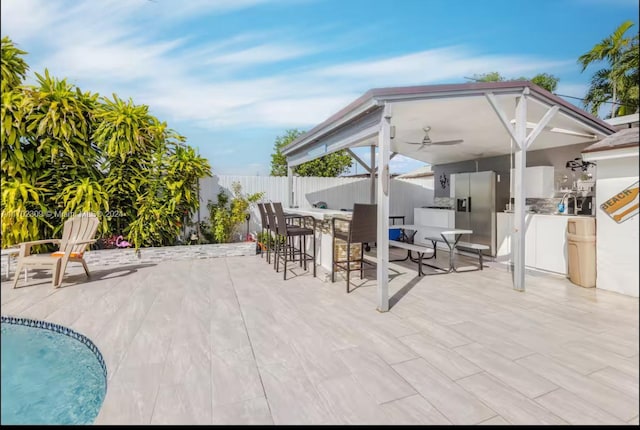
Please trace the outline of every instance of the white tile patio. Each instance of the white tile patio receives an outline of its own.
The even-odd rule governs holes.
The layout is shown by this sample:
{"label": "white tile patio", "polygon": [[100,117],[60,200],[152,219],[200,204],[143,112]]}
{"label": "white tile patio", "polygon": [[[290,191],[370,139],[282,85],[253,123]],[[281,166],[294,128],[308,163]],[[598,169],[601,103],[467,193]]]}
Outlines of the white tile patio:
{"label": "white tile patio", "polygon": [[347,296],[343,281],[327,284],[296,268],[294,278],[283,281],[260,256],[219,258],[116,267],[91,267],[94,276],[88,282],[77,270],[55,291],[46,276],[30,275],[30,285],[13,290],[7,282],[2,283],[1,314],[40,319],[66,325],[90,337],[103,353],[108,367],[108,391],[96,424],[502,424],[617,424],[638,422],[638,300],[599,290],[578,288],[560,276],[528,275],[525,294],[512,290],[510,273],[492,263],[483,271],[417,278],[416,266],[392,265],[392,309],[383,315],[375,310],[375,282],[369,279]]}

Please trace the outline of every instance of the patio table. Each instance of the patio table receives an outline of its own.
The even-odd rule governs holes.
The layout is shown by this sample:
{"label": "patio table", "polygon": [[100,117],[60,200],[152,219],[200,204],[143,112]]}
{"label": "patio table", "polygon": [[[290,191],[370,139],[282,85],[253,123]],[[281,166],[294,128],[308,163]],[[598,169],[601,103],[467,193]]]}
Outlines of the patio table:
{"label": "patio table", "polygon": [[[454,263],[454,250],[462,235],[465,234],[472,234],[473,230],[465,229],[448,228],[410,224],[397,225],[389,226],[389,228],[398,228],[403,230],[412,230],[415,232],[411,235],[404,235],[412,242],[415,235],[418,230],[422,231],[425,235],[424,239],[431,241],[434,248],[434,253],[432,259],[436,255],[435,251],[437,242],[444,242],[449,249],[449,268],[444,268],[426,263],[421,263],[433,268],[444,271],[436,274],[457,272]],[[408,255],[404,260],[408,258],[415,262],[411,255],[411,251],[408,251]],[[396,261],[404,261],[402,260],[393,260]]]}

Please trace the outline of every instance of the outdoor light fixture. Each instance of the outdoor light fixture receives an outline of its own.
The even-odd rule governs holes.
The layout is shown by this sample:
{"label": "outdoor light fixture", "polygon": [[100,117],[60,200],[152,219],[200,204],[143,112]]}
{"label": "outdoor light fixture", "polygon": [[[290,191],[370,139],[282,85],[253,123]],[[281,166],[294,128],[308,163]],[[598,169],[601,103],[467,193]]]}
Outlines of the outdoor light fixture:
{"label": "outdoor light fixture", "polygon": [[246,228],[246,235],[245,240],[248,241],[250,240],[249,229],[249,225],[250,217],[251,217],[250,213],[247,213],[245,217],[247,225]]}

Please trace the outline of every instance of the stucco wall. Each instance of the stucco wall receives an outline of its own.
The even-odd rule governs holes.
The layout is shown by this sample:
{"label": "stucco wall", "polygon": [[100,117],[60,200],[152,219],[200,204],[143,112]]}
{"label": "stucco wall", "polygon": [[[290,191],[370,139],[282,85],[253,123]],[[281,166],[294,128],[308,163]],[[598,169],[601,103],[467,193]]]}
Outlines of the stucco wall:
{"label": "stucco wall", "polygon": [[610,160],[597,160],[596,204],[597,240],[596,248],[597,256],[597,273],[596,288],[613,291],[636,297],[639,296],[639,215],[633,217],[622,223],[618,224],[599,208],[602,203],[629,186],[638,181],[639,171],[639,158],[635,156],[626,158]]}

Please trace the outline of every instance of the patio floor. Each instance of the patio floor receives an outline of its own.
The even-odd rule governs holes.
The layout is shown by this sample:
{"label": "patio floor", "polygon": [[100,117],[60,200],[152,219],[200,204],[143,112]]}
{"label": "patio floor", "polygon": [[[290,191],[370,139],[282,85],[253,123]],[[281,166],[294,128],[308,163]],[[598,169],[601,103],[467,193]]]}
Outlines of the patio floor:
{"label": "patio floor", "polygon": [[284,282],[259,256],[221,258],[124,267],[93,267],[90,282],[75,269],[59,290],[53,290],[46,276],[31,278],[28,286],[12,290],[9,282],[2,282],[1,314],[41,319],[65,325],[91,338],[104,354],[109,376],[107,395],[95,424],[365,424],[503,424],[617,424],[638,423],[638,299],[573,285],[561,276],[527,275],[527,293],[512,291],[510,273],[492,263],[484,271],[417,278],[417,267],[393,265],[391,288],[393,308],[385,314],[375,311],[376,283],[370,279],[347,296],[344,282],[326,283],[304,272]]}

